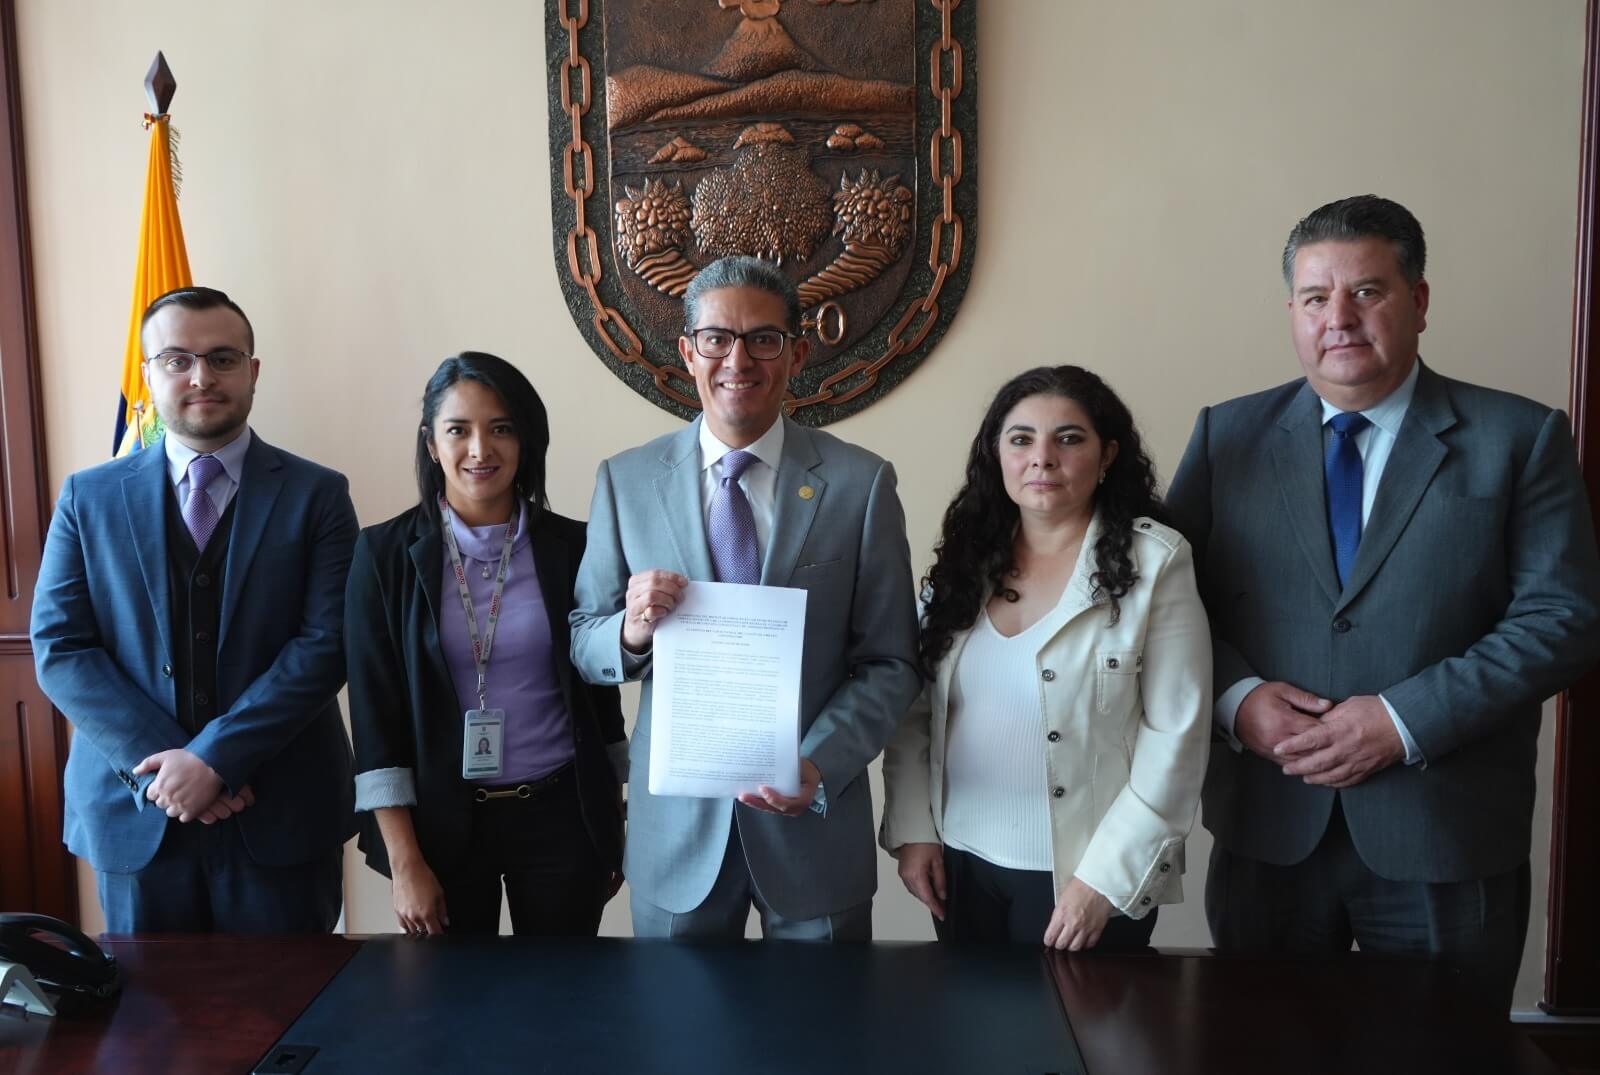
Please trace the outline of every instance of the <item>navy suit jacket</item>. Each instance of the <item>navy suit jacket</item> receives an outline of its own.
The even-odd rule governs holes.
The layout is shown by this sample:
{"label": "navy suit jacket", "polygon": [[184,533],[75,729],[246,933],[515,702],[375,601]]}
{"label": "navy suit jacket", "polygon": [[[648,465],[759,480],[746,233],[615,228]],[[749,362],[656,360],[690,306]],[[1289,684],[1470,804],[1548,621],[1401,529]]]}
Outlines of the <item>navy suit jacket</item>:
{"label": "navy suit jacket", "polygon": [[50,526],[34,600],[31,629],[39,684],[75,728],[65,776],[65,839],[70,850],[104,872],[132,872],[147,866],[159,847],[169,819],[143,796],[154,774],[131,775],[141,759],[162,750],[186,747],[213,768],[232,791],[251,785],[257,802],[235,818],[254,861],[266,865],[300,864],[337,848],[354,833],[351,750],[335,695],[343,683],[343,590],[358,526],[344,476],[253,438],[245,458],[225,565],[217,662],[219,715],[192,738],[176,719],[166,503],[170,483],[164,444],[77,473],[66,479]]}

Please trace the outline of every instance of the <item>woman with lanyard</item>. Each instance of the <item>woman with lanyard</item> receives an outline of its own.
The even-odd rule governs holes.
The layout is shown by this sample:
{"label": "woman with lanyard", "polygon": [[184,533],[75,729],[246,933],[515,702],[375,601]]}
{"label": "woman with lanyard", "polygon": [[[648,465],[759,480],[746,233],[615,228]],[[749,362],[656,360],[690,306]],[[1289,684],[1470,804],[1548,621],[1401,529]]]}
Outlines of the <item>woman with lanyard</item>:
{"label": "woman with lanyard", "polygon": [[550,436],[545,406],[517,368],[492,355],[470,352],[446,359],[426,385],[417,445],[418,506],[361,532],[346,591],[346,643],[358,810],[366,812],[360,844],[370,866],[392,879],[395,914],[408,934],[498,933],[503,881],[514,932],[520,935],[595,935],[605,903],[621,883],[622,820],[618,776],[627,751],[617,690],[585,685],[570,666],[567,618],[585,538],[585,525],[549,511],[545,490],[545,458]]}

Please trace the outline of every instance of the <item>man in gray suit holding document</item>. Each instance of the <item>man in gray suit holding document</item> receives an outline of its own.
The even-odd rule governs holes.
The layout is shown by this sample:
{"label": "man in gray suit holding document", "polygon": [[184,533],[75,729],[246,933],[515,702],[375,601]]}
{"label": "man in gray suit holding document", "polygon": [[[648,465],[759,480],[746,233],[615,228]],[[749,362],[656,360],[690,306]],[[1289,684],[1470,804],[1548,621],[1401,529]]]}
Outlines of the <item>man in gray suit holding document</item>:
{"label": "man in gray suit holding document", "polygon": [[[793,285],[777,268],[753,258],[726,258],[705,268],[688,287],[680,354],[695,379],[703,416],[684,429],[607,460],[599,469],[571,623],[573,664],[593,684],[643,680],[640,710],[630,749],[631,787],[624,871],[631,885],[634,932],[641,937],[741,938],[753,904],[766,937],[808,940],[869,940],[877,869],[867,765],[880,752],[921,686],[915,662],[916,622],[908,547],[893,467],[876,455],[781,416],[789,377],[803,367],[810,342],[800,337],[800,305]],[[647,788],[652,703],[651,648],[655,625],[670,614],[693,579],[793,587],[807,590],[800,703],[800,790],[793,798],[768,788],[730,800],[651,795]]]}
{"label": "man in gray suit holding document", "polygon": [[1392,201],[1365,195],[1321,206],[1294,227],[1283,256],[1291,329],[1305,379],[1202,410],[1167,501],[1193,548],[1214,636],[1216,726],[1232,749],[1213,749],[1203,797],[1203,822],[1217,839],[1207,881],[1206,908],[1216,944],[1223,950],[1312,954],[1350,951],[1434,959],[1454,966],[1502,1012],[1509,1008],[1529,918],[1531,826],[1541,702],[1580,676],[1600,646],[1600,560],[1568,422],[1562,413],[1524,398],[1446,378],[1417,357],[1429,301],[1422,229],[1410,212]]}

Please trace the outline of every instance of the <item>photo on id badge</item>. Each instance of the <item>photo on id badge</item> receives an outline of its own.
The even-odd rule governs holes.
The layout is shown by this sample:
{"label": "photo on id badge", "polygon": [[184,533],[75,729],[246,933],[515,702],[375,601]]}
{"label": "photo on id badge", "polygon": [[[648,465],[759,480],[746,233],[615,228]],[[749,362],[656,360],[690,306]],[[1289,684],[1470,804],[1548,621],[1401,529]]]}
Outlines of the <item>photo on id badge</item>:
{"label": "photo on id badge", "polygon": [[478,779],[501,776],[502,770],[502,737],[504,711],[499,709],[475,709],[467,711],[464,727],[462,776],[467,779]]}

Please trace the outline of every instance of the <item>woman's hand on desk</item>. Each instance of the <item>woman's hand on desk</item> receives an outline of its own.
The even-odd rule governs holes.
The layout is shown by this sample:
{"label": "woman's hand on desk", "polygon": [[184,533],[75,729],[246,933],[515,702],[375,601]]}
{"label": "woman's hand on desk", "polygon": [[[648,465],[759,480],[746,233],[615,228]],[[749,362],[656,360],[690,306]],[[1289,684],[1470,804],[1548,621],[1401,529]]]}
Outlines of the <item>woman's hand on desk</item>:
{"label": "woman's hand on desk", "polygon": [[895,850],[900,878],[910,893],[927,906],[936,919],[943,921],[945,916],[946,883],[942,845],[937,843],[907,843]]}
{"label": "woman's hand on desk", "polygon": [[449,921],[442,888],[432,870],[419,858],[414,864],[393,867],[393,904],[398,922],[406,933],[416,935],[420,934],[433,935],[442,934]]}
{"label": "woman's hand on desk", "polygon": [[1114,908],[1102,894],[1074,876],[1059,898],[1043,938],[1045,945],[1059,949],[1078,951],[1091,948],[1097,943]]}

